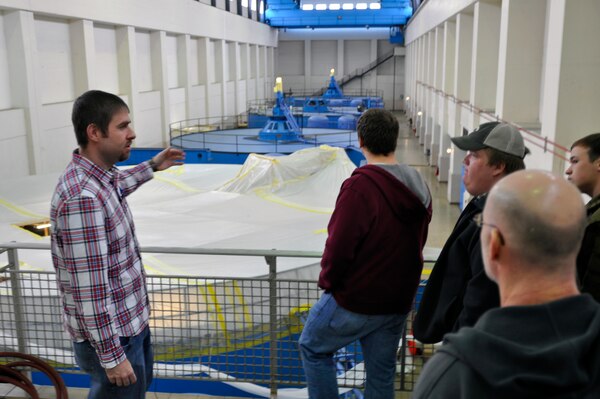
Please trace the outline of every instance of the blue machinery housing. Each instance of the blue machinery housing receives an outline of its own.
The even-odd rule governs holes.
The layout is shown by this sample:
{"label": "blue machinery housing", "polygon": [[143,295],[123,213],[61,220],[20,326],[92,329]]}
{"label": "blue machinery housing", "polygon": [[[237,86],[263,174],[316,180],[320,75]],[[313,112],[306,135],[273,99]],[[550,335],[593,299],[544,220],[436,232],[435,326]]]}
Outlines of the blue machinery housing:
{"label": "blue machinery housing", "polygon": [[[310,10],[301,10],[301,0],[272,0],[267,2],[267,8],[265,12],[265,22],[273,27],[280,28],[312,28],[316,27],[323,28],[346,27],[388,27],[405,25],[408,19],[412,16],[413,8],[410,0],[380,0],[380,9],[354,9],[348,10],[342,9]],[[339,4],[352,2],[346,1],[339,1]],[[331,1],[324,1],[323,3],[331,3]]]}

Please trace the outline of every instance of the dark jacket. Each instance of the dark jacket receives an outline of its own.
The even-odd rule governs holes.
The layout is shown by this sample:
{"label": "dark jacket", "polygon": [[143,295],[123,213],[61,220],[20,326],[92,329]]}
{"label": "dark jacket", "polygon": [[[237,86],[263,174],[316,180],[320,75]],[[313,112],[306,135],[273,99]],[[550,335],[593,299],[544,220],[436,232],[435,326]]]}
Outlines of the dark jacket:
{"label": "dark jacket", "polygon": [[417,383],[413,395],[413,399],[473,399],[478,398],[497,399],[559,399],[595,399],[600,398],[600,305],[587,295],[578,295],[541,305],[508,307],[491,310],[484,315],[473,328],[463,328],[458,333],[446,335],[444,344],[426,364]]}
{"label": "dark jacket", "polygon": [[588,218],[588,222],[582,243],[580,252],[577,259],[577,273],[579,285],[582,292],[588,293],[594,297],[600,303],[600,195],[590,201],[586,206],[586,210]]}
{"label": "dark jacket", "polygon": [[497,285],[488,278],[484,270],[480,244],[480,230],[472,220],[474,216],[482,212],[485,203],[486,195],[472,199],[462,212],[450,236],[444,246],[428,280],[413,323],[413,335],[420,341],[426,343],[434,343],[442,341],[444,334],[458,330],[461,326],[472,326],[485,311],[491,308],[499,306],[499,295]]}
{"label": "dark jacket", "polygon": [[[367,165],[357,169],[342,185],[328,228],[328,236],[321,264],[322,268],[318,282],[319,286],[332,294],[339,305],[348,310],[364,314],[380,314],[407,313],[410,309],[419,282],[423,264],[422,249],[426,241],[431,214],[431,199],[428,188],[416,170],[404,165],[388,170],[376,165]],[[395,172],[405,181],[400,181]]]}

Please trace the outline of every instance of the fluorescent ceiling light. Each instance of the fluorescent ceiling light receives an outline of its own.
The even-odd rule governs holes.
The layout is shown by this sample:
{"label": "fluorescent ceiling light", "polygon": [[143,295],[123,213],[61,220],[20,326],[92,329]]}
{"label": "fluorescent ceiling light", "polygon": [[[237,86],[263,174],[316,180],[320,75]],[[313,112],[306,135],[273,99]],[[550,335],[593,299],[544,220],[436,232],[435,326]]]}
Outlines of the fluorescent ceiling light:
{"label": "fluorescent ceiling light", "polygon": [[321,3],[318,4],[317,3],[315,9],[320,11],[328,9],[327,8],[327,4]]}
{"label": "fluorescent ceiling light", "polygon": [[363,10],[367,9],[367,3],[357,3],[356,5],[356,9],[359,10]]}
{"label": "fluorescent ceiling light", "polygon": [[342,9],[345,10],[353,10],[354,8],[354,4],[352,3],[345,3],[342,5]]}
{"label": "fluorescent ceiling light", "polygon": [[329,4],[329,9],[332,10],[339,10],[341,7],[342,6],[338,3],[333,3]]}
{"label": "fluorescent ceiling light", "polygon": [[381,9],[381,4],[379,3],[370,3],[369,6],[369,8],[374,10],[379,9]]}
{"label": "fluorescent ceiling light", "polygon": [[310,11],[314,9],[314,5],[312,4],[303,4],[302,7],[302,9],[306,11]]}

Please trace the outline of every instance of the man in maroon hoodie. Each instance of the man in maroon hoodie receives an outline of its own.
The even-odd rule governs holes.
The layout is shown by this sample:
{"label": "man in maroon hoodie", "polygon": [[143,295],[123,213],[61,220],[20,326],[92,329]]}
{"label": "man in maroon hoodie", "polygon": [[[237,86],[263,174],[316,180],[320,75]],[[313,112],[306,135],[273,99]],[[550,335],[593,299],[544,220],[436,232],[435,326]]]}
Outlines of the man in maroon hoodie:
{"label": "man in maroon hoodie", "polygon": [[360,146],[367,160],[367,165],[359,168],[343,183],[328,228],[328,237],[321,263],[322,268],[318,284],[325,292],[311,310],[299,341],[310,399],[331,399],[339,397],[333,353],[358,339],[361,343],[367,376],[364,398],[393,398],[396,353],[402,330],[419,282],[423,264],[422,250],[425,243],[432,212],[430,191],[417,170],[397,162],[394,153],[398,137],[399,123],[390,112],[382,109],[369,109],[359,120],[357,128]]}

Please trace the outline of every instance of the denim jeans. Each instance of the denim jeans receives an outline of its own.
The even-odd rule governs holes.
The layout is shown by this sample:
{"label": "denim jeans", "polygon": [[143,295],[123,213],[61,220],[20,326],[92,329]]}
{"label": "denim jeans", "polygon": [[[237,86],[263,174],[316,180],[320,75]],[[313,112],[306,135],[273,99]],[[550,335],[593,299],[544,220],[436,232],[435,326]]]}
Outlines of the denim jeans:
{"label": "denim jeans", "polygon": [[74,343],[74,351],[76,360],[81,369],[90,375],[91,383],[88,399],[141,399],[145,398],[145,393],[150,386],[153,376],[153,351],[151,341],[150,329],[147,326],[141,333],[136,336],[130,337],[121,337],[120,340],[127,358],[131,364],[137,379],[137,383],[124,387],[120,387],[111,383],[108,379],[105,369],[101,365],[95,350],[88,341]]}
{"label": "denim jeans", "polygon": [[367,315],[351,312],[339,306],[331,294],[325,292],[320,299],[311,309],[299,340],[299,344],[308,386],[309,399],[330,399],[339,398],[336,375],[336,369],[333,357],[334,352],[359,339],[361,344],[367,377],[364,394],[365,399],[394,399],[394,383],[397,349],[407,314]]}

